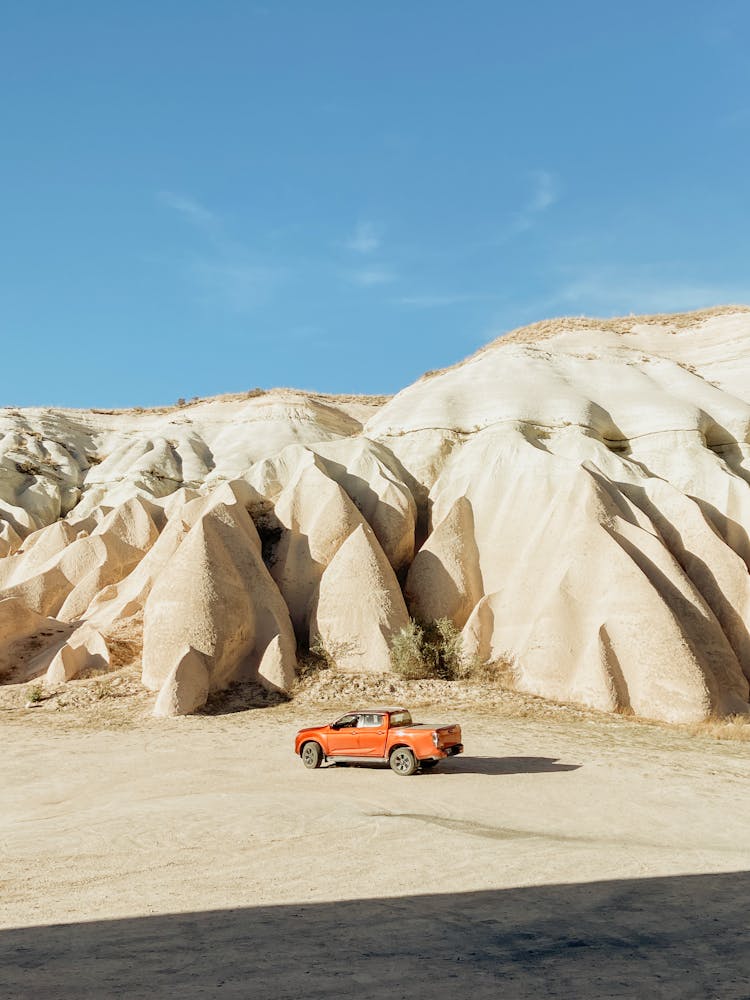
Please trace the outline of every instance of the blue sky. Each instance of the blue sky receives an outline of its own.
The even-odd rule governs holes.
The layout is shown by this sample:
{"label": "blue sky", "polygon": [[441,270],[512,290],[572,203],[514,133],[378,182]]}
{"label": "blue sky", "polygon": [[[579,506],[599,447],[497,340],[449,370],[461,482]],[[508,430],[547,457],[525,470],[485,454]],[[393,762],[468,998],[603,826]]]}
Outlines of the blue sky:
{"label": "blue sky", "polygon": [[339,0],[52,2],[6,0],[0,32],[0,336],[0,403],[18,405],[121,406],[169,403],[178,398],[284,385],[334,392],[395,392],[426,370],[457,361],[506,329],[551,316],[682,310],[750,299],[750,59],[750,5],[744,2],[502,2],[498,0]]}

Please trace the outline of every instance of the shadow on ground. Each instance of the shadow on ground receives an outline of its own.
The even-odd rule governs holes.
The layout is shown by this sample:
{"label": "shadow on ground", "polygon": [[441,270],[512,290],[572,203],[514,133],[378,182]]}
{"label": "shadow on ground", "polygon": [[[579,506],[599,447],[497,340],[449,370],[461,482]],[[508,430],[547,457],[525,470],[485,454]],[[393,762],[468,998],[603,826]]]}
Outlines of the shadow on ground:
{"label": "shadow on ground", "polygon": [[233,682],[227,688],[211,693],[205,705],[200,708],[196,714],[214,716],[239,713],[254,709],[261,709],[275,706],[291,700],[287,696],[277,692],[268,690],[258,683],[252,682]]}
{"label": "shadow on ground", "polygon": [[578,770],[582,765],[560,763],[558,758],[528,756],[520,757],[481,757],[461,756],[442,762],[436,769],[428,773],[453,774],[469,773],[473,774],[500,775],[561,772]]}
{"label": "shadow on ground", "polygon": [[[501,775],[564,772],[578,770],[583,765],[558,763],[559,758],[535,757],[472,757],[462,756],[441,761],[434,769],[423,768],[419,772],[420,776],[432,775],[465,774]],[[362,758],[361,763],[354,764],[337,762],[328,763],[323,767],[334,768],[354,766],[387,769],[388,765]]]}
{"label": "shadow on ground", "polygon": [[1,995],[14,998],[167,998],[304,998],[361,997],[370,1000],[420,1000],[427,997],[483,998],[674,998],[678,1000],[738,1000],[750,997],[750,959],[746,914],[750,872],[714,874],[316,904],[266,906],[0,931]]}

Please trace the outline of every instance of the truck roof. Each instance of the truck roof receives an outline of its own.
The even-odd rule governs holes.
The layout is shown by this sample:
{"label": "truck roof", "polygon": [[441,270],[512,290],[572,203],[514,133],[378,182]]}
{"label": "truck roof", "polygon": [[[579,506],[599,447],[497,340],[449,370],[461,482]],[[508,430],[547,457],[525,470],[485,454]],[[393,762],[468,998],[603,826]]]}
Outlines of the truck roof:
{"label": "truck roof", "polygon": [[402,706],[376,706],[378,707],[361,708],[353,709],[345,714],[360,714],[391,713],[405,711],[410,711]]}

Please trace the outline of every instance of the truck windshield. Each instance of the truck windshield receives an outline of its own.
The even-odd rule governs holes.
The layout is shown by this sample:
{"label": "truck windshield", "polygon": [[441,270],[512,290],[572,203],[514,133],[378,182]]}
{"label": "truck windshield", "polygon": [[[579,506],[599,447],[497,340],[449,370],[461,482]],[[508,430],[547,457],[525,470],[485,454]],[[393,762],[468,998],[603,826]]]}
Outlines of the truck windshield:
{"label": "truck windshield", "polygon": [[412,718],[409,712],[404,710],[405,711],[394,712],[390,714],[390,727],[396,727],[410,725],[412,722]]}

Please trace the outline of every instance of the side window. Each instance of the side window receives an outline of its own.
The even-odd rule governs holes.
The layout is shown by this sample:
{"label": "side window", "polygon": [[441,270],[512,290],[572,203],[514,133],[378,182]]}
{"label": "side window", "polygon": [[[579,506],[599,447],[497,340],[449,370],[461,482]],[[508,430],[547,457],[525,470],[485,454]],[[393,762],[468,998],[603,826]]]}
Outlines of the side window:
{"label": "side window", "polygon": [[359,717],[359,726],[365,728],[377,728],[383,726],[383,718],[381,715],[373,714],[364,714]]}
{"label": "side window", "polygon": [[339,719],[335,724],[337,729],[353,728],[358,725],[358,715],[348,715]]}
{"label": "side window", "polygon": [[392,728],[403,726],[408,726],[412,724],[411,714],[405,710],[391,713],[390,718],[390,724]]}

